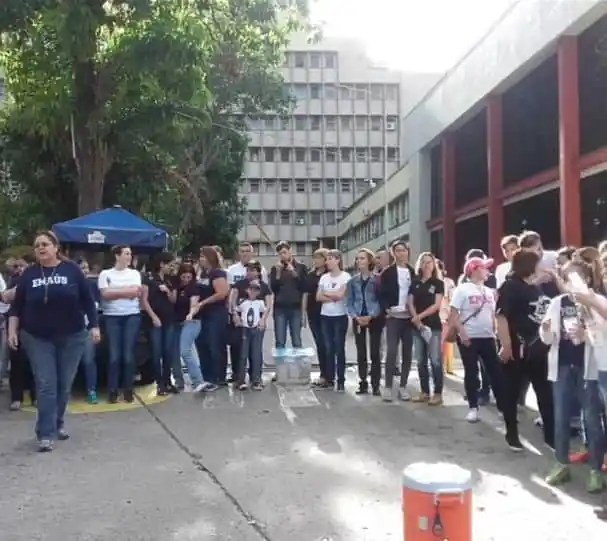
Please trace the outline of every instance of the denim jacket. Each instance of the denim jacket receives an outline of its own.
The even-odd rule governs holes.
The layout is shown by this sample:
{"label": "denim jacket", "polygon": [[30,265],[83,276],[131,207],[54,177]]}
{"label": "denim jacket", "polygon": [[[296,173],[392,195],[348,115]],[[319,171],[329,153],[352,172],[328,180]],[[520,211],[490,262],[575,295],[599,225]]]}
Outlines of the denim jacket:
{"label": "denim jacket", "polygon": [[[347,312],[350,317],[357,317],[361,315],[363,304],[363,294],[362,287],[363,279],[359,273],[351,278],[347,284],[345,298],[346,296],[346,306]],[[364,291],[364,297],[366,301],[368,316],[373,317],[377,317],[381,312],[379,301],[377,284],[374,276],[370,276],[369,280]]]}

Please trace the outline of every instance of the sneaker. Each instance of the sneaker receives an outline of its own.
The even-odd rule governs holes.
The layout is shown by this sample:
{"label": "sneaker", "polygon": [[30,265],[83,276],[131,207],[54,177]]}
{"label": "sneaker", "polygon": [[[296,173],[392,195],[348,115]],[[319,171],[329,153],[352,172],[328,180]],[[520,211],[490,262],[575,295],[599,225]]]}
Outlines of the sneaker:
{"label": "sneaker", "polygon": [[392,389],[386,388],[385,387],[382,394],[382,398],[384,402],[393,402],[393,393]]}
{"label": "sneaker", "polygon": [[425,403],[429,402],[430,398],[428,394],[421,392],[411,398],[411,401],[415,403]]}
{"label": "sneaker", "polygon": [[64,429],[66,428],[60,428],[57,433],[58,435],[58,440],[63,441],[68,440],[70,436],[68,432]]}
{"label": "sneaker", "polygon": [[318,379],[313,382],[312,381],[312,386],[315,387],[325,387],[325,386],[327,382],[324,378],[320,377]]}
{"label": "sneaker", "polygon": [[130,389],[128,389],[123,391],[123,395],[124,399],[127,403],[133,403],[134,401],[134,394],[132,390]]}
{"label": "sneaker", "polygon": [[272,377],[271,381],[274,383],[277,382],[277,374],[275,373]]}
{"label": "sneaker", "polygon": [[569,454],[569,462],[572,464],[580,464],[585,463],[589,460],[590,454],[587,450],[583,449],[584,450],[575,451]]}
{"label": "sneaker", "polygon": [[118,392],[112,391],[114,392],[110,392],[108,398],[108,402],[112,404],[116,404],[118,401]]}
{"label": "sneaker", "polygon": [[372,391],[372,395],[375,396],[381,396],[381,392],[379,387],[374,387]]}
{"label": "sneaker", "polygon": [[87,396],[87,402],[92,405],[98,404],[98,400],[97,396],[96,391],[92,390],[93,391],[88,391]]}
{"label": "sneaker", "polygon": [[12,401],[9,407],[10,412],[11,411],[20,411],[22,406],[22,402],[20,401]]}
{"label": "sneaker", "polygon": [[157,393],[156,391],[157,396],[166,396],[169,394],[166,388],[161,386],[157,386]]}
{"label": "sneaker", "polygon": [[556,464],[548,475],[545,479],[546,483],[551,486],[558,486],[570,481],[571,477],[570,469],[568,465]]}
{"label": "sneaker", "polygon": [[441,406],[443,403],[443,399],[442,395],[436,394],[435,393],[428,401],[428,405],[431,406]]}
{"label": "sneaker", "polygon": [[486,396],[479,396],[478,401],[479,406],[486,406],[490,405],[490,397]]}
{"label": "sneaker", "polygon": [[248,388],[247,384],[243,383],[238,385],[238,389],[241,391],[245,391],[249,389]]}
{"label": "sneaker", "polygon": [[344,383],[338,383],[336,388],[337,392],[344,393],[345,391],[345,387]]}
{"label": "sneaker", "polygon": [[466,421],[470,423],[475,423],[479,421],[479,412],[478,408],[471,408],[467,414],[465,418]]}
{"label": "sneaker", "polygon": [[603,478],[601,472],[595,470],[591,470],[587,481],[586,488],[587,492],[595,494],[602,492],[605,486]]}
{"label": "sneaker", "polygon": [[51,452],[53,449],[53,444],[52,440],[47,439],[43,439],[38,441],[38,451],[41,452]]}
{"label": "sneaker", "polygon": [[216,391],[219,387],[219,386],[209,382],[204,382],[206,383],[201,384],[202,387],[200,391],[203,392],[212,392]]}
{"label": "sneaker", "polygon": [[262,391],[264,387],[263,386],[261,383],[257,382],[258,383],[254,383],[251,388],[252,388],[253,391]]}
{"label": "sneaker", "polygon": [[524,452],[524,447],[520,441],[519,437],[515,434],[506,434],[506,441],[508,446],[511,451],[516,452]]}
{"label": "sneaker", "polygon": [[197,393],[201,392],[205,389],[205,385],[204,383],[200,383],[192,387],[192,392]]}
{"label": "sneaker", "polygon": [[169,384],[167,387],[167,391],[171,394],[179,394],[182,390],[183,392],[183,387],[178,387],[172,384]]}
{"label": "sneaker", "polygon": [[406,389],[407,388],[400,388],[398,392],[398,396],[401,401],[409,401],[411,400],[411,396]]}
{"label": "sneaker", "polygon": [[368,384],[362,383],[358,385],[360,386],[356,392],[357,395],[363,395],[368,394]]}

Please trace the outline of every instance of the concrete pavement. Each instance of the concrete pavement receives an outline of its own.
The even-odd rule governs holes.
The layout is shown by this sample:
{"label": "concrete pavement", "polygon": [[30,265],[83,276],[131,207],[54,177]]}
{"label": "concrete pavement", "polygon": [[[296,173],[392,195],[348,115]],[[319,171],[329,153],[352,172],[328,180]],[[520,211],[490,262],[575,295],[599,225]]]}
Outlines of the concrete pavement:
{"label": "concrete pavement", "polygon": [[[50,454],[40,455],[33,451],[31,435],[32,414],[6,412],[7,393],[0,394],[0,541],[119,540],[172,540],[385,541],[402,539],[401,470],[415,461],[451,461],[471,470],[474,478],[474,541],[511,541],[515,539],[546,541],[604,541],[607,537],[607,524],[599,522],[591,511],[600,498],[587,495],[583,489],[585,467],[575,468],[574,482],[563,491],[549,488],[541,480],[552,460],[542,445],[539,430],[532,425],[533,413],[524,414],[520,425],[532,449],[521,455],[511,454],[504,445],[500,421],[493,408],[483,409],[482,422],[473,426],[462,421],[466,411],[459,378],[449,380],[445,407],[437,409],[404,403],[384,404],[379,398],[355,396],[356,374],[350,369],[346,395],[300,388],[282,389],[269,384],[262,393],[222,391],[206,396],[184,394],[149,408],[109,414],[75,415],[68,419],[72,437]],[[355,352],[349,343],[350,359]]]}

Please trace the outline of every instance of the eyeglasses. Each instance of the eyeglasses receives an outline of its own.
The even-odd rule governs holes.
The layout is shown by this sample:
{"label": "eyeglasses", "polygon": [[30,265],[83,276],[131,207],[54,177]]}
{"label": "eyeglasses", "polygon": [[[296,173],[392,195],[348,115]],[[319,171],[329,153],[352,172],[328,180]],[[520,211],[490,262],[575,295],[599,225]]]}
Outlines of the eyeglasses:
{"label": "eyeglasses", "polygon": [[40,248],[47,247],[52,245],[52,243],[48,242],[39,242],[34,244],[34,248]]}

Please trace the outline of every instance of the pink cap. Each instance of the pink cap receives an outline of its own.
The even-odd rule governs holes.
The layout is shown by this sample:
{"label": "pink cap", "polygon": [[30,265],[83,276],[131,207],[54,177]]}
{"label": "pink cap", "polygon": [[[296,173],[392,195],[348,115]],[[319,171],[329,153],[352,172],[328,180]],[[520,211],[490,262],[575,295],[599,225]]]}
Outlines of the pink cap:
{"label": "pink cap", "polygon": [[474,257],[467,260],[464,265],[464,275],[468,276],[480,268],[483,268],[488,270],[494,265],[494,260],[490,258],[485,258],[485,259],[478,257]]}

